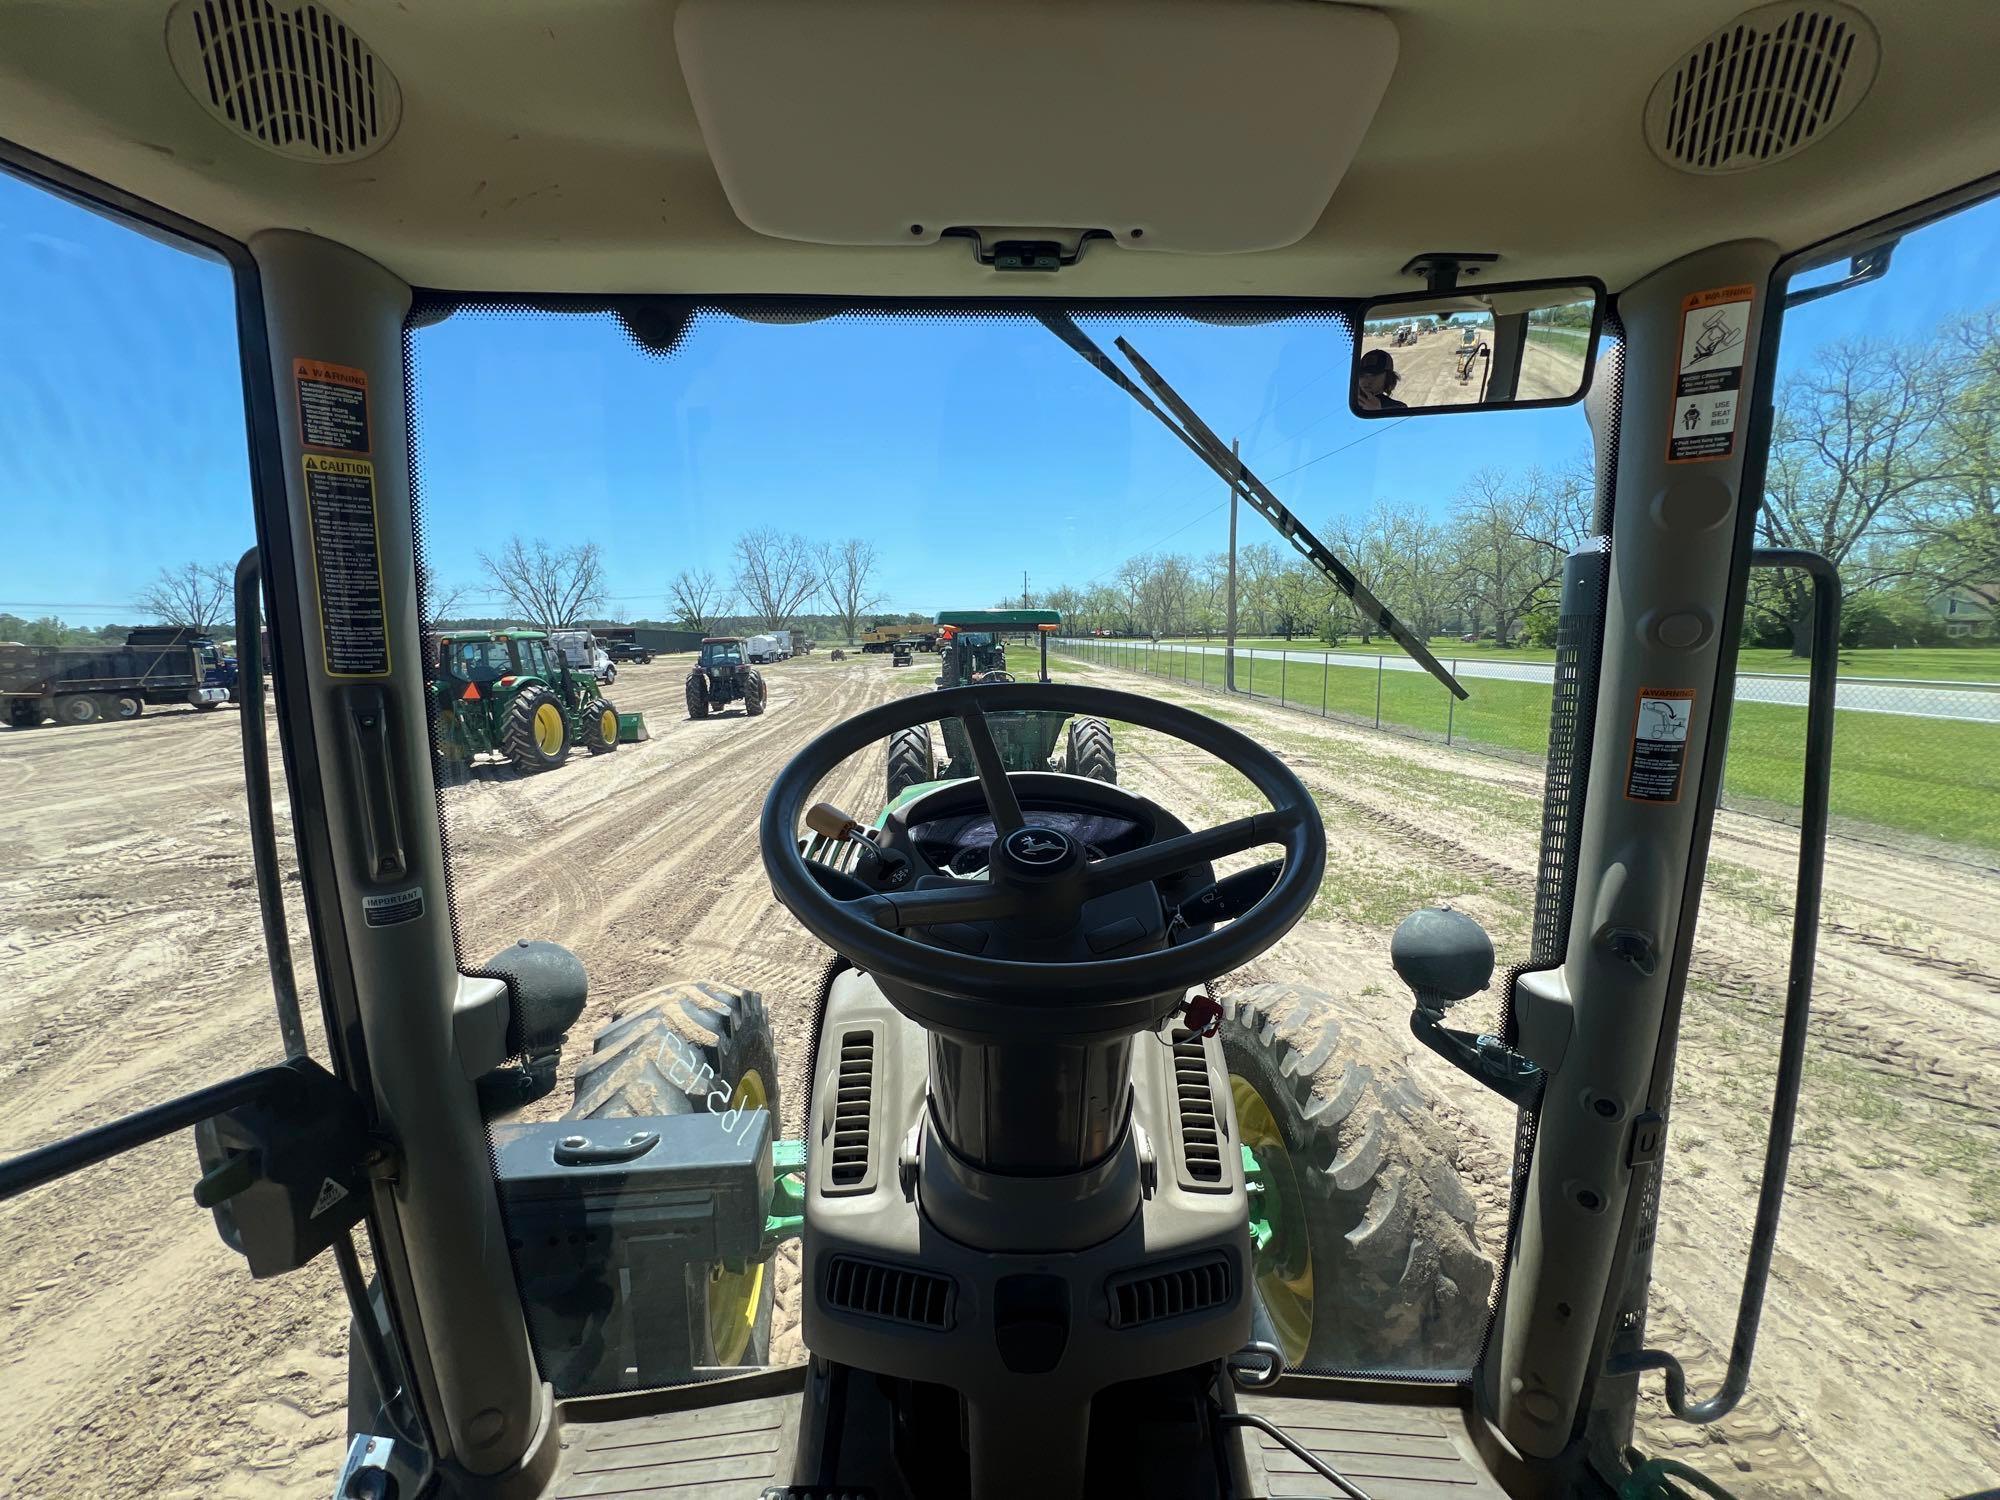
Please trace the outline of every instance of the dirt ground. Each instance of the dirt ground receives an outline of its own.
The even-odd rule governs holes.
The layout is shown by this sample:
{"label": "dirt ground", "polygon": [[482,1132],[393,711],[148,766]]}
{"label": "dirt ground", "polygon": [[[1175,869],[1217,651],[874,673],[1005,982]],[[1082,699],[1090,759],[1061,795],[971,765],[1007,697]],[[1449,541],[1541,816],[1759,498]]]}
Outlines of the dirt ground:
{"label": "dirt ground", "polygon": [[[1742,1496],[1948,1496],[2000,1482],[2000,1123],[1987,1088],[2000,1062],[2000,875],[1980,865],[1838,839],[1831,858],[1807,1102],[1751,1397],[1718,1428],[1679,1428],[1647,1395],[1640,1441],[1702,1466]],[[155,713],[136,723],[0,733],[0,1152],[15,1152],[277,1057],[244,825],[236,717]],[[326,1494],[343,1448],[346,1317],[331,1263],[255,1284],[190,1199],[194,1156],[177,1137],[0,1206],[0,1495],[261,1497]],[[566,942],[586,960],[592,995],[578,1038],[665,979],[710,976],[764,989],[778,1036],[787,1128],[796,1130],[811,997],[825,956],[772,901],[755,853],[755,818],[771,774],[812,735],[844,714],[929,683],[931,658],[899,672],[878,655],[832,663],[823,654],[772,668],[768,715],[685,721],[675,663],[627,668],[611,696],[648,714],[655,740],[526,779],[495,766],[446,794],[467,959],[527,934]],[[1408,1005],[1386,962],[1387,933],[1416,904],[1448,898],[1486,921],[1507,964],[1525,949],[1540,805],[1538,770],[1099,671],[1061,673],[1203,703],[1283,752],[1320,797],[1335,853],[1310,919],[1241,977],[1317,985],[1330,1011],[1402,1037]],[[1687,1357],[1702,1392],[1718,1379],[1752,1214],[1785,960],[1791,832],[1775,824],[1725,814],[1720,821],[1689,1006],[1657,1258],[1651,1337]],[[1481,1235],[1499,1251],[1512,1116],[1420,1049],[1408,1047],[1481,1206]],[[1240,794],[1230,775],[1150,735],[1121,739],[1121,780],[1193,819],[1231,811]],[[881,767],[854,760],[826,791],[857,814],[877,805]],[[778,1357],[796,1353],[795,1289],[781,1266]],[[290,911],[309,1015],[315,1015],[296,901]]]}

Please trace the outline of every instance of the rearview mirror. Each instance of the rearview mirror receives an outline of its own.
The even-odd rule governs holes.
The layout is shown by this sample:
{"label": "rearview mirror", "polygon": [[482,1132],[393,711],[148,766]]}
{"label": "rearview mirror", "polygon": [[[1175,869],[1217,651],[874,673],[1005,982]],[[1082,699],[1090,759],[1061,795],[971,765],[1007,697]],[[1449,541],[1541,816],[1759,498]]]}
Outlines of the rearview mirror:
{"label": "rearview mirror", "polygon": [[1591,282],[1505,284],[1378,300],[1365,307],[1350,382],[1350,407],[1357,416],[1374,417],[1442,410],[1482,410],[1562,405],[1578,399],[1589,389],[1602,317],[1602,288]]}

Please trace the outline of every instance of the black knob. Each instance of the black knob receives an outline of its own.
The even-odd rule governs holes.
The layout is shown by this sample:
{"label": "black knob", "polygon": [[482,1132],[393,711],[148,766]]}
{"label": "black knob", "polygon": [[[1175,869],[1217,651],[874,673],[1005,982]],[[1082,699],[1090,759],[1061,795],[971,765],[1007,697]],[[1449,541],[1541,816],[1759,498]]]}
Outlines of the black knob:
{"label": "black knob", "polygon": [[1400,923],[1391,940],[1391,962],[1398,975],[1413,992],[1420,1008],[1439,1011],[1484,989],[1490,981],[1496,958],[1490,937],[1474,918],[1445,906],[1417,911]]}

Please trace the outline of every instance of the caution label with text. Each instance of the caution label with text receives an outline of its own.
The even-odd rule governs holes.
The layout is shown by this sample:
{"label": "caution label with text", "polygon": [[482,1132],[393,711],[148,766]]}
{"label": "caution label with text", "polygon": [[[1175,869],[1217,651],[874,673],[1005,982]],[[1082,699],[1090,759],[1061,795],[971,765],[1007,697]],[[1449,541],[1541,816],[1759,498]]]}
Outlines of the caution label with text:
{"label": "caution label with text", "polygon": [[1755,287],[1743,285],[1696,293],[1685,299],[1670,427],[1667,462],[1687,462],[1727,458],[1733,453],[1744,395],[1744,362]]}
{"label": "caution label with text", "polygon": [[303,460],[320,613],[325,671],[335,677],[385,676],[390,670],[373,465],[364,460],[307,454]]}
{"label": "caution label with text", "polygon": [[1625,796],[1630,800],[1671,804],[1680,799],[1686,752],[1696,694],[1690,689],[1644,689],[1639,693]]}
{"label": "caution label with text", "polygon": [[294,359],[302,439],[305,446],[364,456],[371,452],[368,406],[368,381],[364,370],[308,359]]}

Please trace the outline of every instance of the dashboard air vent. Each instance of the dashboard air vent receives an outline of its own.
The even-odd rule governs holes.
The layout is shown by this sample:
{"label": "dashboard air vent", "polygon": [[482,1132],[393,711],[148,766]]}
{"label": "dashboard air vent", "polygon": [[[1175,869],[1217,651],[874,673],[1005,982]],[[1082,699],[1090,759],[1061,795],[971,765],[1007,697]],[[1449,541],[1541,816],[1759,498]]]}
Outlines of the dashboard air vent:
{"label": "dashboard air vent", "polygon": [[1231,1268],[1226,1256],[1216,1255],[1176,1267],[1123,1274],[1107,1282],[1112,1326],[1118,1329],[1129,1329],[1228,1306],[1233,1298]]}
{"label": "dashboard air vent", "polygon": [[871,1031],[855,1030],[842,1034],[835,1083],[828,1180],[831,1189],[853,1191],[866,1186],[870,1175],[871,1130],[875,1061],[875,1037]]}
{"label": "dashboard air vent", "polygon": [[1195,1184],[1220,1186],[1223,1182],[1222,1141],[1203,1039],[1185,1032],[1176,1032],[1172,1047],[1174,1075],[1175,1108],[1182,1158],[1188,1178]]}
{"label": "dashboard air vent", "polygon": [[847,1255],[835,1255],[828,1258],[825,1276],[825,1301],[828,1307],[858,1315],[927,1329],[947,1330],[952,1326],[954,1309],[954,1283],[949,1278],[911,1268],[874,1262]]}

